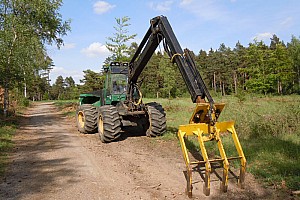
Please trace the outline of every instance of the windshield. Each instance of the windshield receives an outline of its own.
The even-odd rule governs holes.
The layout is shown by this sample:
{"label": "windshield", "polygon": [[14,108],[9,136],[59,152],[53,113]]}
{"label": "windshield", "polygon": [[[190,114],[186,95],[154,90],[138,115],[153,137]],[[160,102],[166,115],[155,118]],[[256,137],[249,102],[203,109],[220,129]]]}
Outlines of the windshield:
{"label": "windshield", "polygon": [[111,74],[112,88],[112,94],[124,94],[126,92],[127,82],[127,75],[123,74]]}

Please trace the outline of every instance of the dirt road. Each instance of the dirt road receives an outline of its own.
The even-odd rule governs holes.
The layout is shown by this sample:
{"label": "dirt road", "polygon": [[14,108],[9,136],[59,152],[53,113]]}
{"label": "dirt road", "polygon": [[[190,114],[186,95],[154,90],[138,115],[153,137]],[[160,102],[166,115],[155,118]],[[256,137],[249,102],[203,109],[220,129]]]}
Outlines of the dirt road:
{"label": "dirt road", "polygon": [[[32,200],[49,199],[117,199],[189,199],[185,194],[186,179],[184,175],[185,167],[180,148],[177,141],[168,141],[140,136],[124,136],[121,141],[105,144],[101,143],[96,135],[84,135],[77,132],[74,119],[63,116],[52,103],[36,103],[26,111],[19,130],[14,137],[15,148],[11,154],[11,163],[5,177],[0,181],[0,199],[28,199]],[[235,185],[235,180],[231,180],[227,194],[220,193],[218,189],[219,182],[212,177],[211,196],[205,197],[202,193],[202,179],[195,179],[193,194],[195,199],[274,199],[274,196],[257,184],[250,175],[246,175],[246,189],[242,190]]]}

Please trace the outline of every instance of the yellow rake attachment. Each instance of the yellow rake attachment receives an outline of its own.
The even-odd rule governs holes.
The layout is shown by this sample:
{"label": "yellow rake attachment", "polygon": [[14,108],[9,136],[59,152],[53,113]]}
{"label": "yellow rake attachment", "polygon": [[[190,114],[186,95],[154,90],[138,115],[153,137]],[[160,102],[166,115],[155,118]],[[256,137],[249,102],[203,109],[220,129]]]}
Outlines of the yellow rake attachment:
{"label": "yellow rake attachment", "polygon": [[[236,132],[234,126],[234,122],[220,122],[210,123],[212,119],[209,119],[210,105],[209,103],[198,103],[190,120],[189,124],[185,125],[180,125],[178,131],[178,138],[179,138],[186,166],[187,172],[187,186],[186,190],[189,197],[192,197],[192,165],[198,165],[205,164],[205,172],[203,188],[203,192],[206,196],[210,196],[210,183],[211,163],[216,162],[223,162],[223,174],[222,181],[220,185],[220,190],[227,193],[228,183],[229,160],[240,159],[240,173],[238,183],[239,187],[244,188],[244,183],[246,167],[246,160],[240,143]],[[196,136],[200,147],[201,153],[203,160],[194,162],[191,162],[188,155],[188,150],[185,143],[185,138],[189,136]],[[238,155],[237,157],[227,157],[222,142],[221,135],[226,132],[231,133]],[[213,159],[209,159],[205,144],[205,143],[209,141],[216,141],[221,158]],[[211,118],[216,121],[221,112],[226,104],[214,104],[213,113],[210,113]]]}

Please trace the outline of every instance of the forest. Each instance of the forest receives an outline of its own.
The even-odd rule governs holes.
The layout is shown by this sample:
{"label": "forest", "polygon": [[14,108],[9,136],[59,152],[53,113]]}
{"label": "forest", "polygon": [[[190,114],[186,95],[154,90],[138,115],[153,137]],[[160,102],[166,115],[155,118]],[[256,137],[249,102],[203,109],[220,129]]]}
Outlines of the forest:
{"label": "forest", "polygon": [[[208,88],[216,95],[238,95],[246,93],[250,93],[268,95],[277,95],[300,94],[300,39],[292,36],[291,41],[286,44],[275,35],[270,40],[270,45],[266,45],[263,41],[253,41],[246,47],[237,42],[235,47],[232,49],[223,44],[216,50],[210,49],[208,52],[201,49],[198,53],[194,53],[194,59],[201,74]],[[152,57],[147,65],[140,78],[140,83],[144,96],[150,98],[154,97],[171,98],[185,96],[189,96],[184,82],[176,65],[171,63],[170,58],[162,51],[157,51]],[[53,85],[49,87],[49,97],[46,92],[43,96],[52,99],[68,99],[77,98],[79,93],[92,91],[103,88],[105,77],[103,73],[97,73],[88,69],[84,71],[84,78],[80,80],[81,84],[76,85],[72,77],[65,77],[59,76]],[[127,57],[120,59],[123,61],[129,61],[131,56],[137,47],[137,43],[132,43]]]}

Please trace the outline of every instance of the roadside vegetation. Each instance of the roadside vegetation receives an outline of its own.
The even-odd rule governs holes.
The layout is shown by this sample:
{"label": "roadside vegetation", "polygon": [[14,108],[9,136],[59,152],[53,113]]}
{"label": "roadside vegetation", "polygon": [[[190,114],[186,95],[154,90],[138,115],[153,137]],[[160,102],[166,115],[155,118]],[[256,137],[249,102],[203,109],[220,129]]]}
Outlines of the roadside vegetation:
{"label": "roadside vegetation", "polygon": [[71,116],[71,117],[75,116],[76,108],[77,108],[78,100],[58,100],[54,101],[55,106],[59,108],[58,109],[62,110],[63,115],[67,116]]}
{"label": "roadside vegetation", "polygon": [[6,169],[6,165],[8,161],[8,154],[11,150],[13,146],[12,137],[15,132],[17,128],[17,120],[15,116],[11,116],[7,118],[4,119],[4,118],[0,116],[0,177],[2,176]]}

